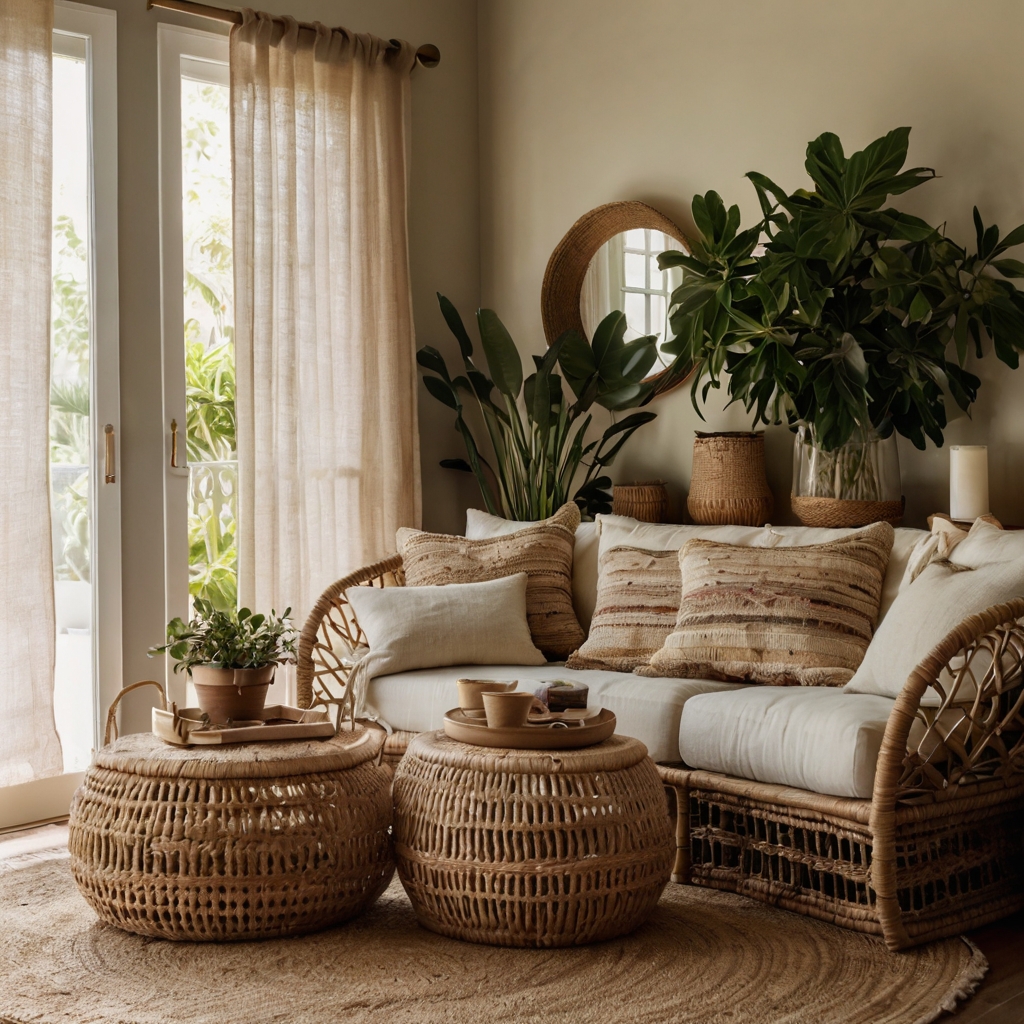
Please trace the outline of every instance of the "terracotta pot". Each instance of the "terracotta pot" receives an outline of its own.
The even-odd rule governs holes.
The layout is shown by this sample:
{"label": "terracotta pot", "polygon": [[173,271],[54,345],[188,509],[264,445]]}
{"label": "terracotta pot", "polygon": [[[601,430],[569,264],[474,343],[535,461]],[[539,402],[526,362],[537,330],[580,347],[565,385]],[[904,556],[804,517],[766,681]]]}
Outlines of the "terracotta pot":
{"label": "terracotta pot", "polygon": [[191,668],[191,677],[196,690],[199,706],[215,724],[224,724],[229,721],[261,720],[268,688],[273,683],[276,667],[272,665],[243,669],[222,668],[210,665],[201,665]]}

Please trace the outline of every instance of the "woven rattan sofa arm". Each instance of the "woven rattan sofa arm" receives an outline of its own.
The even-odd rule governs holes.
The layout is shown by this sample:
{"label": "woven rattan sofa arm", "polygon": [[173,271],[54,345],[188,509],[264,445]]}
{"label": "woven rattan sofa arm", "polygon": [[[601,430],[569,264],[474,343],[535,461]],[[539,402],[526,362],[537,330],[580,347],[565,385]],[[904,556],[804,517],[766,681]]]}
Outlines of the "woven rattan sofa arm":
{"label": "woven rattan sofa arm", "polygon": [[300,707],[309,707],[316,700],[333,703],[343,697],[351,669],[344,659],[365,641],[354,613],[344,596],[347,589],[357,585],[385,587],[405,585],[402,557],[397,554],[360,569],[335,582],[324,591],[308,617],[299,637],[296,674],[298,703]]}
{"label": "woven rattan sofa arm", "polygon": [[[877,762],[870,826],[874,842],[872,884],[877,896],[877,908],[888,943],[895,948],[908,943],[897,898],[896,833],[900,809],[914,804],[933,803],[1024,784],[1024,599],[1018,599],[967,617],[944,638],[910,674],[890,714]],[[928,693],[932,699],[921,703]]]}

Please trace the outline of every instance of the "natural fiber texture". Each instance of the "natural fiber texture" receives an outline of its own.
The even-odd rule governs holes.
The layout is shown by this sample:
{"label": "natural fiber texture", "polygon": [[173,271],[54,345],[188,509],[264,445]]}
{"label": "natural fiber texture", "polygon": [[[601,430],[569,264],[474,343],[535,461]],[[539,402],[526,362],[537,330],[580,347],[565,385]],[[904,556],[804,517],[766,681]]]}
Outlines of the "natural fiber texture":
{"label": "natural fiber texture", "polygon": [[[659,766],[659,774],[675,797],[677,855],[672,879],[756,896],[784,908],[884,938],[890,949],[903,949],[998,920],[1024,906],[1024,834],[1019,826],[1024,809],[1024,722],[1020,703],[1024,684],[1024,598],[966,618],[912,671],[887,720],[871,800],[828,796],[786,786],[734,778],[714,772]],[[928,693],[942,695],[939,710],[923,706]],[[951,732],[942,725],[948,721],[961,724]]]}
{"label": "natural fiber texture", "polygon": [[659,480],[645,483],[619,484],[613,485],[613,514],[630,517],[642,522],[663,523],[668,509],[668,495],[666,485]]}
{"label": "natural fiber texture", "polygon": [[801,496],[794,495],[790,498],[792,511],[804,526],[835,528],[864,526],[877,522],[887,522],[896,527],[902,522],[905,501],[869,501]]}
{"label": "natural fiber texture", "polygon": [[737,1024],[926,1024],[969,997],[987,971],[986,959],[968,942],[954,938],[893,957],[878,940],[787,913],[740,896],[670,884],[645,925],[629,936],[590,946],[555,950],[517,950],[458,942],[420,928],[398,880],[363,916],[340,928],[299,938],[217,946],[154,942],[99,924],[76,890],[58,849],[10,860],[0,880],[0,1020],[89,1021],[93,1024],[261,1024],[273,1020],[320,1024],[475,1024],[485,1021],[580,1024]]}
{"label": "natural fiber texture", "polygon": [[681,578],[678,551],[653,552],[631,547],[616,547],[605,552],[600,561],[597,601],[587,641],[567,660],[567,667],[573,669],[604,669],[627,672],[647,664],[674,630],[680,602]]}
{"label": "natural fiber texture", "polygon": [[[0,744],[0,788],[62,772],[62,751],[54,720],[55,619],[50,497],[51,251],[54,244],[52,174],[52,65],[54,6],[52,0],[4,0],[0,5],[0,182],[0,438],[0,518],[3,539],[0,545],[0,630],[10,671],[0,686],[0,717],[4,734]],[[76,680],[85,688],[92,680]]]}
{"label": "natural fiber texture", "polygon": [[[623,232],[639,228],[660,231],[678,243],[678,248],[690,252],[682,232],[674,222],[654,208],[637,201],[621,201],[602,205],[587,212],[574,223],[551,253],[542,283],[541,302],[542,322],[548,345],[552,345],[566,330],[575,330],[588,337],[581,314],[581,297],[585,279],[594,258],[605,244]],[[664,370],[649,377],[656,396],[676,387],[686,379],[686,372],[671,374]]]}
{"label": "natural fiber texture", "polygon": [[414,46],[246,10],[230,35],[230,68],[238,485],[238,588],[242,604],[265,610],[290,608],[301,622],[329,582],[390,550],[397,527],[420,525],[420,461],[417,411],[418,389],[409,269],[407,211],[408,119]]}
{"label": "natural fiber texture", "polygon": [[574,751],[537,752],[472,747],[453,741],[440,732],[417,735],[396,771],[394,787],[396,856],[400,876],[422,924],[444,935],[495,945],[551,947],[595,942],[633,931],[652,911],[669,877],[672,854],[665,793],[643,743],[628,737],[614,737],[595,747]]}
{"label": "natural fiber texture", "polygon": [[397,542],[403,560],[406,586],[480,582],[523,572],[527,573],[527,615],[534,644],[550,658],[564,659],[583,642],[585,636],[575,615],[572,602],[572,566],[575,532],[580,522],[580,511],[571,501],[549,518],[508,535],[481,540],[403,529],[398,531]]}
{"label": "natural fiber texture", "polygon": [[878,615],[879,601],[894,534],[889,524],[877,525],[825,544],[796,548],[756,549],[692,539],[678,552],[683,585],[676,628],[640,674],[658,677],[707,678],[754,681],[773,685],[842,685],[852,677],[867,650]]}
{"label": "natural fiber texture", "polygon": [[694,522],[700,524],[729,524],[759,526],[770,520],[774,507],[774,499],[767,481],[765,467],[764,434],[745,432],[704,433],[697,431],[694,443],[690,490],[687,501],[687,508]]}
{"label": "natural fiber texture", "polygon": [[101,750],[72,803],[69,835],[72,873],[86,899],[103,921],[142,935],[198,941],[220,941],[289,935],[322,928],[357,915],[383,891],[392,876],[390,768],[374,764],[384,740],[383,732],[356,727],[329,740],[201,748],[173,748],[150,734],[127,735]]}

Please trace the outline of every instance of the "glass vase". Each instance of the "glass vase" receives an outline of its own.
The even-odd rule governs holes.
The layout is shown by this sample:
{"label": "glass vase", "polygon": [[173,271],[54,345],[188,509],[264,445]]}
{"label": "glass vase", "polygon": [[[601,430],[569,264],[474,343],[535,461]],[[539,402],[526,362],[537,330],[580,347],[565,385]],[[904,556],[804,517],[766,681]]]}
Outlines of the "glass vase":
{"label": "glass vase", "polygon": [[832,451],[822,450],[815,442],[813,429],[802,425],[798,430],[794,448],[792,493],[794,497],[826,498],[862,502],[900,502],[902,493],[898,451],[895,431],[883,439],[872,430]]}

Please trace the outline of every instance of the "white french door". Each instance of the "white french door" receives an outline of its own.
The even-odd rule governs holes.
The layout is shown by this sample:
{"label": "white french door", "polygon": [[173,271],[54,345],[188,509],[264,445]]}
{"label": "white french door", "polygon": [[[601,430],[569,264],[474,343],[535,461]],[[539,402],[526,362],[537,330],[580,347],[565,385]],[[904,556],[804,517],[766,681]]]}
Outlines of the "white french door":
{"label": "white french door", "polygon": [[[162,334],[164,377],[165,470],[164,474],[166,618],[188,617],[191,599],[199,595],[226,609],[237,604],[236,483],[230,134],[227,36],[161,24],[158,29],[159,67],[162,288]],[[186,698],[184,677],[174,674],[168,662],[166,679],[170,697],[182,704]]]}
{"label": "white french door", "polygon": [[63,774],[0,789],[0,828],[63,816],[101,735],[102,718],[121,685],[121,604],[117,244],[116,11],[55,0],[53,42],[53,265],[51,322],[50,473],[56,628],[54,716],[63,751]]}

